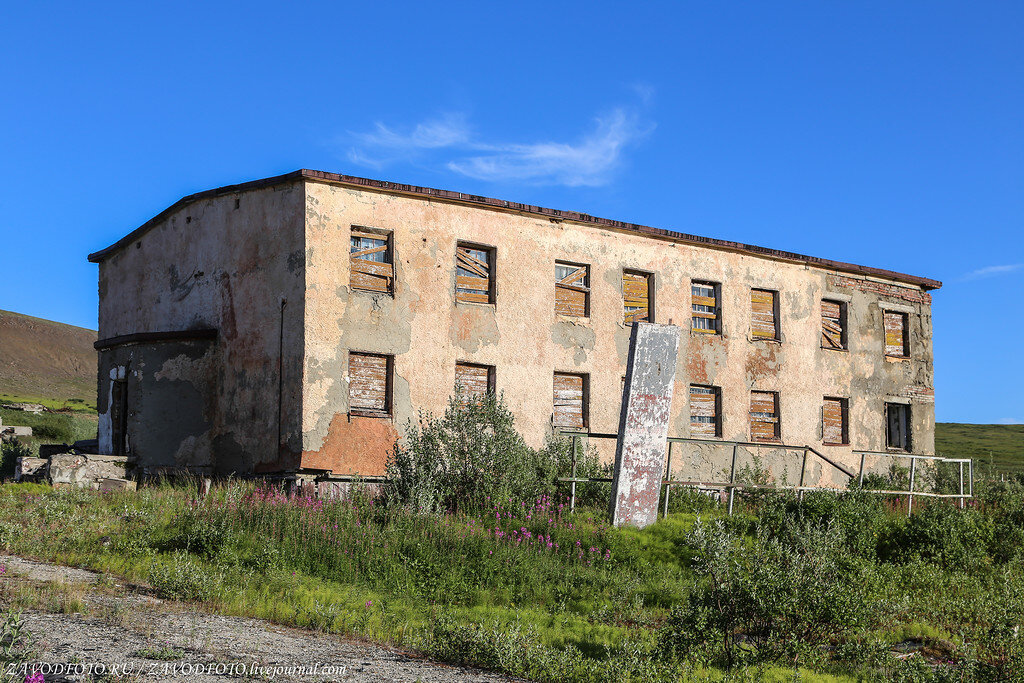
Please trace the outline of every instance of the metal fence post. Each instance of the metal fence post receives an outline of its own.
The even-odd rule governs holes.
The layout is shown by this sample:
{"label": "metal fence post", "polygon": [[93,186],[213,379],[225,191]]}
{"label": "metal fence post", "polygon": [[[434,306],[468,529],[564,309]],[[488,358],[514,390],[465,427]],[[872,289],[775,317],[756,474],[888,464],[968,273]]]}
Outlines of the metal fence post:
{"label": "metal fence post", "polygon": [[736,462],[737,456],[738,444],[734,443],[733,446],[732,460],[730,476],[730,482],[728,502],[728,513],[731,517],[733,513],[735,489]]}
{"label": "metal fence post", "polygon": [[908,498],[908,516],[912,514],[913,499],[913,495],[915,479],[915,475],[917,458],[912,457],[910,471],[909,493]]}
{"label": "metal fence post", "polygon": [[670,488],[671,474],[672,450],[673,442],[669,441],[667,445],[668,452],[667,455],[665,492],[663,512],[663,517],[667,518],[668,512]]}
{"label": "metal fence post", "polygon": [[969,493],[971,498],[975,497],[974,496],[974,478],[973,474],[974,468],[973,463],[973,459],[970,459],[968,468],[969,474]]}
{"label": "metal fence post", "polygon": [[861,489],[863,487],[864,477],[865,462],[866,454],[862,452],[861,454],[860,463],[859,479],[858,484]]}
{"label": "metal fence post", "polygon": [[798,493],[798,500],[802,502],[804,493],[803,488],[805,484],[805,477],[808,454],[808,450],[806,446],[803,452],[803,456]]}
{"label": "metal fence post", "polygon": [[959,467],[959,475],[958,490],[959,496],[958,503],[960,508],[963,509],[965,502],[963,495],[964,495],[964,471],[963,462],[958,463]]}
{"label": "metal fence post", "polygon": [[572,440],[571,476],[572,480],[571,485],[571,491],[570,510],[574,511],[576,499],[577,458],[577,450],[579,442],[579,435],[573,435]]}

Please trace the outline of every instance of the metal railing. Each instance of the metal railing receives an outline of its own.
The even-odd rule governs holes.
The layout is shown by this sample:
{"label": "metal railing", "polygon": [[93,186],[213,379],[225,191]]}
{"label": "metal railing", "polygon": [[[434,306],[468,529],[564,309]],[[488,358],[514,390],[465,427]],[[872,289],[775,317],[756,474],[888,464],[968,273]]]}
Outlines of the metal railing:
{"label": "metal railing", "polygon": [[[667,437],[666,475],[661,484],[665,490],[663,500],[663,516],[667,516],[671,486],[681,486],[710,491],[728,491],[728,513],[733,513],[736,490],[757,489],[795,491],[801,498],[805,491],[842,491],[843,489],[805,485],[809,455],[813,454],[852,480],[856,477],[859,485],[865,492],[878,495],[906,496],[908,500],[908,514],[912,513],[914,497],[957,499],[959,507],[963,508],[966,499],[973,498],[974,482],[973,460],[945,458],[938,456],[897,452],[854,450],[854,455],[861,455],[859,473],[855,472],[808,445],[792,445],[773,442],[736,441],[687,437]],[[740,447],[803,452],[799,484],[794,486],[741,483],[736,482],[738,451]],[[732,446],[732,455],[728,482],[672,480],[672,443],[692,443],[704,446]],[[906,457],[911,459],[908,491],[863,489],[866,455],[880,455],[896,458]],[[959,464],[959,492],[955,494],[941,494],[914,490],[917,459]],[[583,438],[618,440],[618,434],[556,429],[555,435],[572,439],[571,476],[558,479],[570,485],[570,508],[574,510],[576,501],[576,487],[578,483],[610,483],[611,477],[577,478],[580,443]],[[969,487],[964,493],[964,464],[968,465]]]}

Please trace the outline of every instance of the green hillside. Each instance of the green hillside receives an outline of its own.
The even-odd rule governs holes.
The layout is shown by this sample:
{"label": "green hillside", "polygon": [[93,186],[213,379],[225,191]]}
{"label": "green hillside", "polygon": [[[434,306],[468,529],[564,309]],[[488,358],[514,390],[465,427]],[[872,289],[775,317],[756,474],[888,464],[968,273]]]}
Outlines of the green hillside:
{"label": "green hillside", "polygon": [[948,423],[936,423],[936,454],[948,457],[968,457],[976,459],[978,465],[983,466],[991,462],[997,471],[1008,473],[1024,473],[1024,424],[1008,425]]}
{"label": "green hillside", "polygon": [[0,310],[0,402],[22,402],[39,403],[53,409],[67,408],[96,410],[97,353],[92,346],[98,336],[95,331],[11,312]]}

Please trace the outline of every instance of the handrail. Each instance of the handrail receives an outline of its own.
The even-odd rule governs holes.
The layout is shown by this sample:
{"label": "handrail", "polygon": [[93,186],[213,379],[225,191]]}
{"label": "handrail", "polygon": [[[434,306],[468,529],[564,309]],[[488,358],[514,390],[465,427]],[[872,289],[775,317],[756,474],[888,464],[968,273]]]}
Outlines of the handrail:
{"label": "handrail", "polygon": [[[754,489],[792,490],[802,495],[804,491],[823,490],[841,490],[804,485],[808,453],[812,453],[834,467],[852,480],[856,477],[859,485],[863,486],[866,455],[882,455],[890,457],[905,457],[911,459],[909,491],[870,490],[862,489],[867,493],[886,495],[908,496],[908,514],[912,513],[914,497],[923,497],[945,499],[957,499],[962,508],[966,499],[973,498],[974,483],[973,460],[890,451],[853,450],[852,454],[861,456],[859,476],[849,469],[809,445],[798,446],[773,442],[755,442],[687,437],[667,437],[667,443],[693,443],[732,446],[733,450],[729,482],[706,482],[663,479],[660,485],[665,487],[664,514],[668,515],[668,500],[671,486],[680,485],[729,492],[729,513],[732,514],[735,490]],[[744,484],[735,483],[737,451],[738,447],[768,448],[804,452],[799,486],[788,486]],[[929,460],[960,464],[959,494],[940,494],[913,490],[917,460]],[[572,477],[557,479],[571,484],[571,510],[575,507],[576,483],[610,483],[611,478],[576,478],[577,448],[580,437],[603,439],[618,439],[618,434],[581,431],[577,430],[556,430],[555,435],[572,438]],[[964,463],[968,464],[968,493],[964,492]],[[670,478],[672,450],[669,446],[666,471]]]}

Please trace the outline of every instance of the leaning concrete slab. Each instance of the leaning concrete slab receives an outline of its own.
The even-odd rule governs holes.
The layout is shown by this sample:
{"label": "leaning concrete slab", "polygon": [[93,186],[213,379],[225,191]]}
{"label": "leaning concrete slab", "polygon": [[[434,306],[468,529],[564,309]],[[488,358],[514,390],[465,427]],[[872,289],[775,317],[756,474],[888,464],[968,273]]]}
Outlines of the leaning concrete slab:
{"label": "leaning concrete slab", "polygon": [[611,516],[613,526],[633,526],[642,528],[656,521],[659,496],[664,467],[669,419],[675,377],[680,328],[676,326],[636,322],[632,332],[627,366],[626,387],[620,421],[611,502]]}

